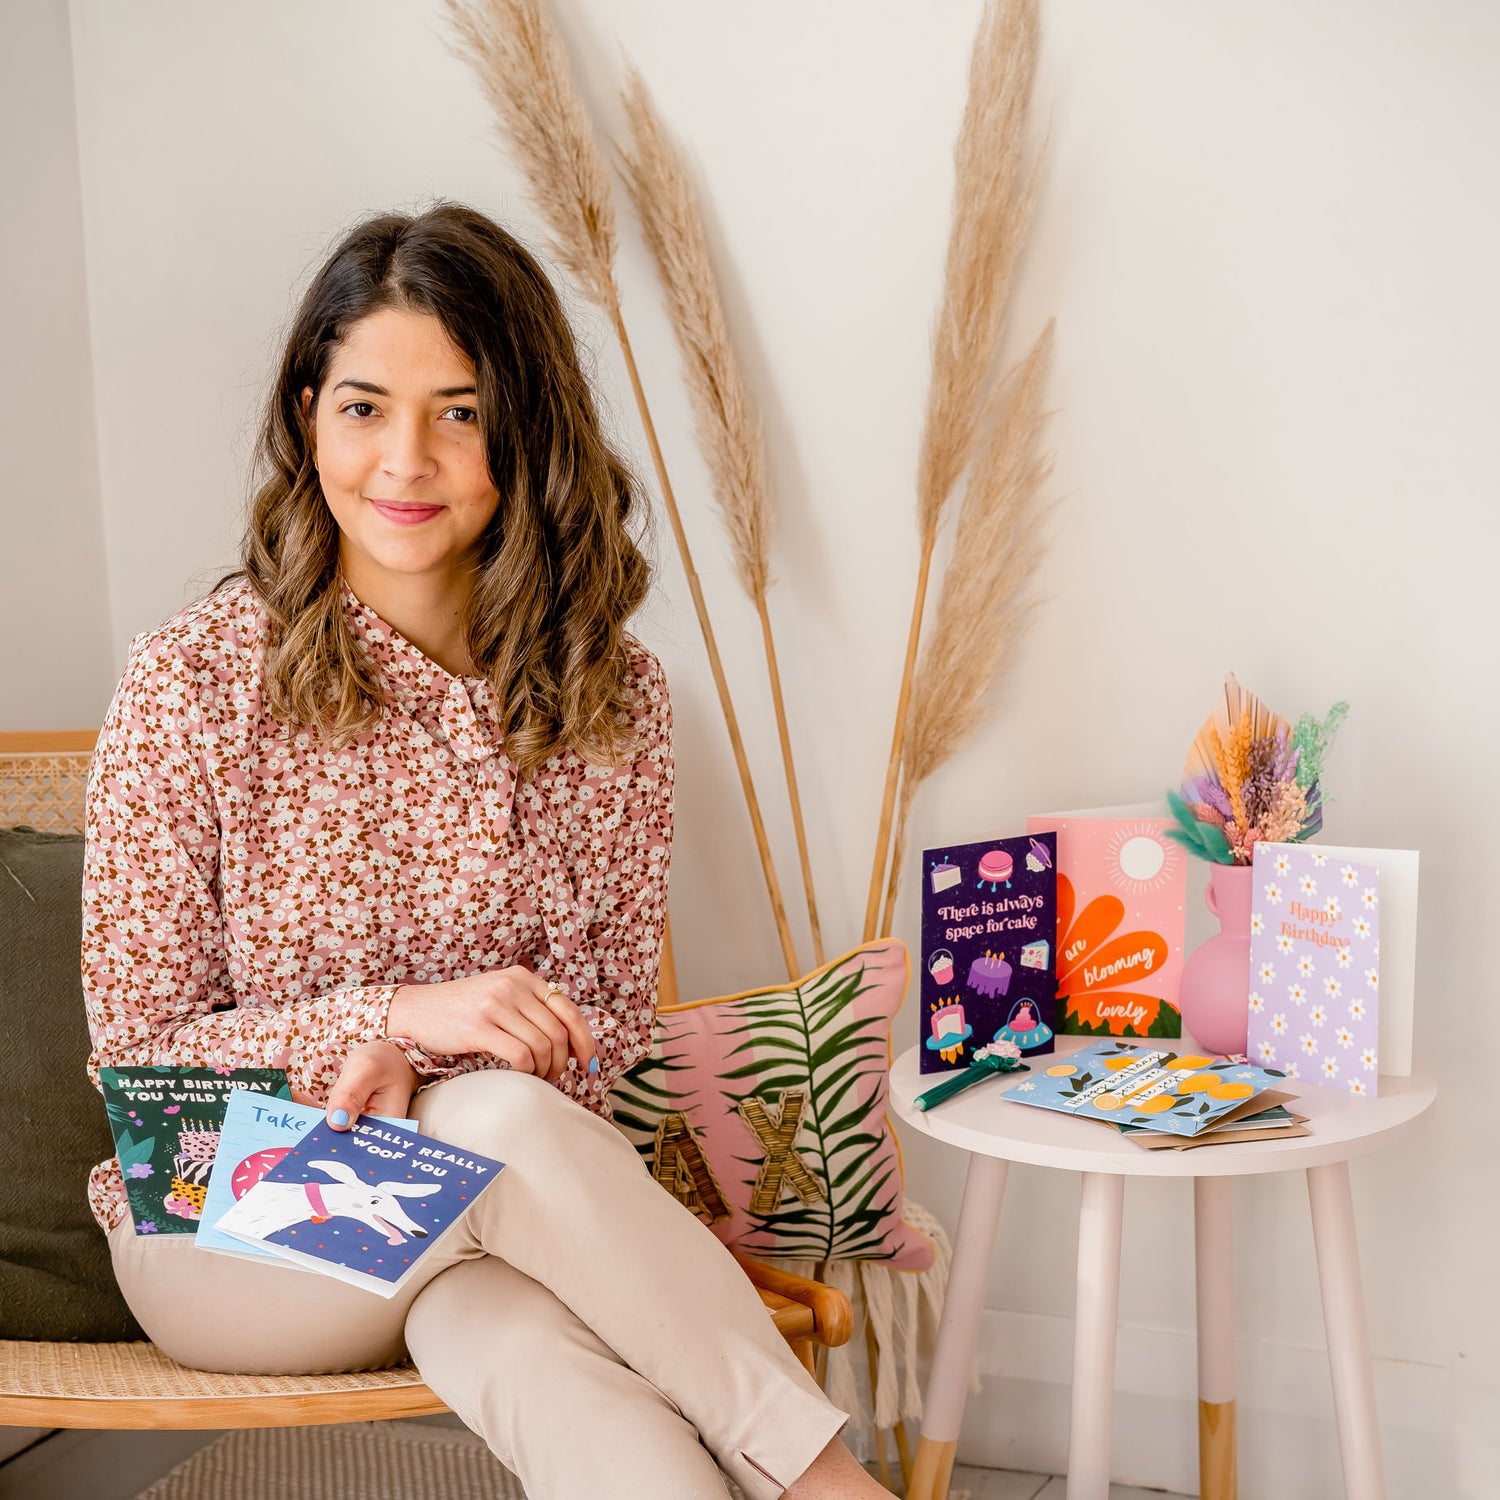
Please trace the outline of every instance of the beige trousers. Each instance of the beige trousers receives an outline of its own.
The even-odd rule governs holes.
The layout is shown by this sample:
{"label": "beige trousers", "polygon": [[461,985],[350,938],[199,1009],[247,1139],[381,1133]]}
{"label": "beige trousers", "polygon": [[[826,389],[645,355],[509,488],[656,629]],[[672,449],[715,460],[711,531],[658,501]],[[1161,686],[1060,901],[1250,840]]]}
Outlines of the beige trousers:
{"label": "beige trousers", "polygon": [[296,1373],[381,1368],[410,1354],[425,1380],[521,1479],[531,1500],[653,1500],[725,1496],[720,1467],[754,1500],[776,1500],[848,1422],[796,1359],[738,1265],[706,1226],[655,1182],[635,1149],[616,1128],[530,1074],[497,1069],[462,1075],[421,1089],[410,1110],[424,1134],[503,1160],[506,1170],[425,1253],[412,1282],[391,1300],[316,1272],[200,1250],[190,1236],[137,1237],[129,1216],[108,1235],[114,1268],[124,1297],[149,1337],[170,1357],[195,1368],[242,1373]]}

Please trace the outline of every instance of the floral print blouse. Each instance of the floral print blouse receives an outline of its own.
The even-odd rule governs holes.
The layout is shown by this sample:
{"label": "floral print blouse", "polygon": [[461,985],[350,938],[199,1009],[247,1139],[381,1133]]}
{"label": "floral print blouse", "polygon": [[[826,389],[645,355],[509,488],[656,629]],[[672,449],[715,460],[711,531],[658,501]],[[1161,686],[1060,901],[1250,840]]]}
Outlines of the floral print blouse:
{"label": "floral print blouse", "polygon": [[[663,933],[673,813],[672,715],[663,671],[651,652],[631,641],[629,692],[637,746],[632,764],[593,767],[569,750],[523,780],[506,754],[487,682],[443,670],[342,585],[344,610],[386,683],[389,705],[379,722],[337,751],[269,716],[261,685],[268,617],[252,586],[241,579],[134,639],[91,764],[86,802],[82,979],[92,1046],[87,1069],[96,1088],[101,1065],[283,1066],[293,1087],[324,1103],[351,1045],[385,1037],[386,1013],[397,987],[446,981],[519,963],[562,984],[590,1021],[601,1066],[591,1077],[571,1057],[556,1086],[607,1119],[611,1084],[649,1049]],[[491,1054],[427,1055],[409,1038],[394,1038],[425,1082],[507,1064]],[[94,1218],[108,1231],[129,1213],[117,1159],[93,1168],[87,1191]]]}

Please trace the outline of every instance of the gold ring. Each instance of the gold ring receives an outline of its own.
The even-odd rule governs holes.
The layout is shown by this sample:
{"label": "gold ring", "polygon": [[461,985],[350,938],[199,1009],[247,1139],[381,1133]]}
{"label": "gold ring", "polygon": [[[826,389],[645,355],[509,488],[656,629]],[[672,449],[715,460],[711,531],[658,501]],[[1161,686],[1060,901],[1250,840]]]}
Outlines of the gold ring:
{"label": "gold ring", "polygon": [[566,999],[566,993],[565,989],[554,981],[550,983],[543,997],[544,1003],[550,1003],[550,996],[554,993],[562,994]]}

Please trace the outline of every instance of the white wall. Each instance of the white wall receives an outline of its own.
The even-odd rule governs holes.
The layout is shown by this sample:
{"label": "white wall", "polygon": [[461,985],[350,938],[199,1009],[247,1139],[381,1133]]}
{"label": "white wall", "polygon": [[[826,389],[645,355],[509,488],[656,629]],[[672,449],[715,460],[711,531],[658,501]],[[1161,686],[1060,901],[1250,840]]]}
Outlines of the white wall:
{"label": "white wall", "polygon": [[[1487,942],[1500,824],[1486,778],[1500,725],[1494,702],[1497,298],[1491,267],[1500,224],[1491,147],[1500,134],[1500,20],[1483,0],[1202,6],[1179,0],[1046,0],[1039,100],[1051,133],[1047,175],[1008,342],[1014,353],[1056,315],[1054,516],[1035,620],[989,726],[921,795],[917,845],[1018,828],[1029,809],[1135,800],[1170,782],[1226,668],[1288,716],[1348,697],[1354,709],[1329,762],[1331,839],[1423,849],[1419,1058],[1444,1080],[1436,1117],[1419,1141],[1353,1168],[1391,1495],[1492,1493],[1497,1392],[1493,1109],[1472,1071],[1500,1042]],[[774,603],[826,929],[839,948],[857,939],[914,566],[911,485],[951,193],[950,153],[979,3],[707,6],[647,0],[556,0],[596,117],[613,130],[621,50],[637,63],[699,164],[735,335],[763,406],[779,509]],[[222,7],[71,0],[113,650],[193,597],[232,559],[253,420],[288,309],[325,246],[363,213],[452,195],[492,212],[540,247],[539,225],[464,67],[446,51],[439,8],[392,0]],[[684,986],[704,994],[779,977],[777,949],[692,613],[663,525],[660,586],[641,631],[666,660],[677,702],[680,812],[672,915]],[[1338,1493],[1338,1465],[1305,1194],[1291,1179],[1238,1187],[1243,1493],[1309,1500]],[[1064,1457],[1077,1184],[1018,1168],[1003,1219],[985,1318],[992,1382],[969,1406],[960,1457],[1058,1469]],[[1127,1209],[1115,1463],[1122,1480],[1194,1486],[1191,1207],[1184,1192],[1132,1183]],[[653,272],[626,217],[620,269],[628,316],[713,610],[788,888],[796,879],[752,614],[737,594],[708,502]],[[577,320],[620,440],[649,472],[617,350],[595,313],[574,299]],[[921,1139],[905,1142],[913,1193],[954,1223],[963,1163]],[[33,682],[25,715],[56,716],[52,685]],[[916,889],[907,886],[896,930],[917,942]],[[19,585],[27,570],[5,554],[0,582]],[[79,680],[104,708],[80,641]]]}
{"label": "white wall", "polygon": [[17,6],[0,24],[0,242],[0,488],[0,730],[73,728],[98,723],[114,681],[100,515],[77,151],[68,14],[62,3]]}

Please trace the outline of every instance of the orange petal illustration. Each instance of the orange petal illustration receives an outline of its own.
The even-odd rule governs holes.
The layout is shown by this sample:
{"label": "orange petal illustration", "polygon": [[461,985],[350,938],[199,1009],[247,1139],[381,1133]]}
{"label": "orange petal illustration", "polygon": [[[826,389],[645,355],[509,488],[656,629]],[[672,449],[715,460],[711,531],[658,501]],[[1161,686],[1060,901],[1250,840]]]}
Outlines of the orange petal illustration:
{"label": "orange petal illustration", "polygon": [[1168,947],[1161,935],[1146,931],[1137,931],[1120,936],[1084,956],[1070,969],[1066,978],[1059,983],[1059,993],[1070,994],[1113,988],[1132,983],[1160,970],[1167,961]]}
{"label": "orange petal illustration", "polygon": [[1058,956],[1058,990],[1059,994],[1070,992],[1072,975],[1082,963],[1097,951],[1123,919],[1125,910],[1123,902],[1113,895],[1102,895],[1089,902],[1071,928],[1066,929],[1059,925],[1059,931],[1066,931]]}

